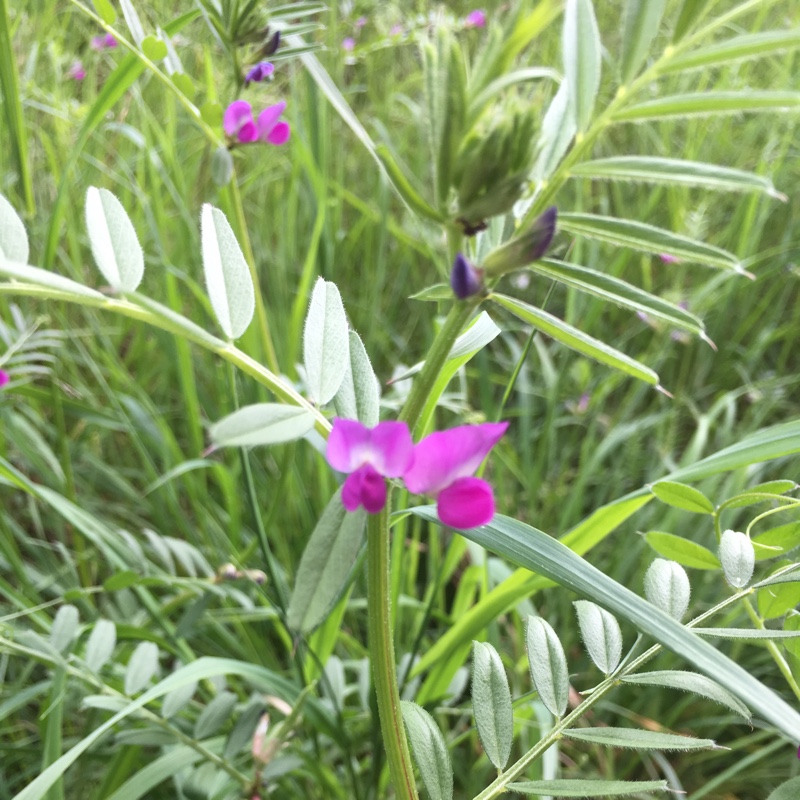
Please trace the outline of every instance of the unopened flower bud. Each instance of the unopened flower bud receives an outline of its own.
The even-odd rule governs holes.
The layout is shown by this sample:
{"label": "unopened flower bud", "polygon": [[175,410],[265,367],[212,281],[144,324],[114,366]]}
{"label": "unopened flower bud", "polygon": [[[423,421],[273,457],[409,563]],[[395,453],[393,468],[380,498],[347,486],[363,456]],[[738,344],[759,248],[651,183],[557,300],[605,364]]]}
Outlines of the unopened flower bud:
{"label": "unopened flower bud", "polygon": [[218,568],[217,573],[218,578],[220,581],[225,580],[234,580],[240,577],[240,573],[232,563],[226,563]]}
{"label": "unopened flower bud", "polygon": [[261,717],[255,730],[252,742],[252,755],[255,760],[264,763],[268,763],[273,751],[272,743],[267,740],[267,734],[269,726],[269,714],[264,713]]}
{"label": "unopened flower bud", "polygon": [[451,272],[450,281],[452,290],[458,299],[464,300],[480,292],[483,288],[482,271],[468,261],[463,254],[458,253],[455,258]]}
{"label": "unopened flower bud", "polygon": [[551,243],[556,229],[557,213],[557,206],[551,206],[539,216],[527,231],[517,236],[507,243],[491,252],[483,262],[484,270],[487,276],[498,276],[523,267],[543,257]]}
{"label": "unopened flower bud", "polygon": [[267,580],[267,575],[261,570],[248,570],[245,575],[254,582],[259,585],[265,584]]}

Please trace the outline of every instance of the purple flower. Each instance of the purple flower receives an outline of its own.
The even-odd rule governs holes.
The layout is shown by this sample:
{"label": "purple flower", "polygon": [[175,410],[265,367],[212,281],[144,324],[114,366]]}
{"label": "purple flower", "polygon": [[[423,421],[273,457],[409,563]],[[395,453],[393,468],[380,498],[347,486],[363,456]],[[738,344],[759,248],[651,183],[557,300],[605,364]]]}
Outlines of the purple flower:
{"label": "purple flower", "polygon": [[354,511],[362,505],[368,513],[377,513],[385,507],[387,493],[384,477],[395,478],[402,476],[408,469],[414,456],[414,446],[408,427],[405,422],[383,422],[372,428],[367,428],[358,421],[336,418],[327,445],[326,458],[334,469],[349,474],[343,486],[342,501],[347,511]]}
{"label": "purple flower", "polygon": [[342,42],[342,49],[347,52],[351,52],[354,50],[356,43],[354,38],[350,37],[346,37]]}
{"label": "purple flower", "polygon": [[355,24],[356,28],[360,29],[366,26],[368,21],[366,16],[360,16],[355,22]]}
{"label": "purple flower", "polygon": [[10,375],[4,370],[0,369],[0,388],[4,387],[9,383],[10,379]]}
{"label": "purple flower", "polygon": [[464,26],[468,28],[481,28],[485,27],[487,20],[486,13],[482,10],[478,9],[469,13],[465,19]]}
{"label": "purple flower", "polygon": [[451,288],[458,299],[462,300],[477,294],[483,288],[482,271],[469,262],[462,253],[458,253],[455,258],[450,277]]}
{"label": "purple flower", "polygon": [[274,65],[269,62],[260,62],[260,63],[251,68],[246,74],[244,83],[246,88],[251,82],[262,82],[274,72]]}
{"label": "purple flower", "polygon": [[399,36],[403,34],[403,26],[400,24],[395,24],[391,27],[389,32],[391,36]]}
{"label": "purple flower", "polygon": [[114,36],[110,33],[96,36],[91,38],[90,47],[94,50],[99,51],[116,48],[118,44]]}
{"label": "purple flower", "polygon": [[658,255],[663,263],[667,264],[671,264],[680,263],[680,259],[677,257],[667,253],[663,253]]}
{"label": "purple flower", "polygon": [[488,453],[506,431],[508,422],[462,426],[439,432],[435,432],[426,437],[414,448],[413,463],[403,476],[406,486],[412,493],[429,495],[437,499],[437,513],[443,524],[458,529],[465,529],[487,524],[493,518],[495,508],[492,487],[481,479],[472,477]]}
{"label": "purple flower", "polygon": [[259,114],[257,121],[254,121],[250,103],[242,100],[237,100],[230,104],[223,114],[223,127],[226,134],[230,137],[234,137],[241,143],[249,143],[257,141],[269,142],[274,145],[281,145],[290,139],[290,128],[289,124],[279,119],[286,107],[286,103],[282,101],[267,108]]}
{"label": "purple flower", "polygon": [[75,60],[71,65],[67,71],[67,77],[77,81],[81,81],[85,79],[87,74],[80,60]]}

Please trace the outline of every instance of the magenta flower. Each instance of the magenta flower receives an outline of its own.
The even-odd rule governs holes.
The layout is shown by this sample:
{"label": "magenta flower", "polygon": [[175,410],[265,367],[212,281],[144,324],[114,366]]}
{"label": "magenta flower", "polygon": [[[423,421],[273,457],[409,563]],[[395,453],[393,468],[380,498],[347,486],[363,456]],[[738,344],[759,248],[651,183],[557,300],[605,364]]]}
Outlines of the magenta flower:
{"label": "magenta flower", "polygon": [[91,49],[99,51],[116,48],[118,44],[114,36],[110,33],[105,34],[92,37],[90,44]]}
{"label": "magenta flower", "polygon": [[360,16],[355,22],[356,28],[360,29],[366,26],[368,22],[367,16]]}
{"label": "magenta flower", "polygon": [[69,78],[77,81],[81,81],[85,79],[87,74],[83,66],[81,61],[78,60],[73,62],[66,73]]}
{"label": "magenta flower", "polygon": [[282,101],[267,108],[259,114],[258,119],[254,122],[251,104],[242,100],[237,100],[230,104],[223,114],[223,127],[225,132],[229,137],[237,139],[239,143],[249,143],[257,141],[269,142],[274,145],[281,145],[288,141],[291,133],[289,124],[279,119],[286,107],[286,103]]}
{"label": "magenta flower", "polygon": [[478,9],[469,13],[465,19],[464,24],[466,28],[481,28],[485,27],[487,20],[486,13],[482,10]]}
{"label": "magenta flower", "polygon": [[369,429],[357,421],[335,417],[327,445],[326,458],[334,469],[349,474],[344,484],[342,495],[343,504],[348,511],[354,511],[362,504],[368,513],[377,513],[385,507],[387,490],[384,478],[398,478],[408,470],[414,455],[414,446],[408,427],[405,422],[383,422]]}
{"label": "magenta flower", "polygon": [[659,254],[659,257],[663,263],[668,264],[673,264],[680,263],[680,259],[675,256],[665,253],[661,253],[663,254]]}
{"label": "magenta flower", "polygon": [[403,476],[406,486],[412,493],[429,495],[436,498],[439,519],[446,525],[459,529],[471,528],[486,524],[493,518],[495,509],[493,491],[488,483],[473,476],[486,456],[507,430],[508,422],[462,426],[439,432],[435,432],[426,437],[414,448],[413,463]]}
{"label": "magenta flower", "polygon": [[274,65],[269,62],[260,62],[260,63],[251,68],[246,74],[244,83],[246,88],[250,83],[254,82],[258,83],[263,81],[268,77],[272,75],[274,71]]}
{"label": "magenta flower", "polygon": [[10,375],[4,370],[0,369],[0,388],[4,387],[9,383],[10,379]]}
{"label": "magenta flower", "polygon": [[354,38],[350,37],[346,37],[342,42],[342,49],[346,52],[351,52],[354,50],[356,43]]}

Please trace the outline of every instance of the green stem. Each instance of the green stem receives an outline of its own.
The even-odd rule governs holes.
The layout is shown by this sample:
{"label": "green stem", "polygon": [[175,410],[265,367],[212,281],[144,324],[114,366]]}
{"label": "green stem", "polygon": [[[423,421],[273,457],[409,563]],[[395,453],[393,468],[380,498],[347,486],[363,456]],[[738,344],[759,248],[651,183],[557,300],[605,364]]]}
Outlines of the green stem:
{"label": "green stem", "polygon": [[418,422],[427,399],[439,375],[441,369],[456,339],[474,310],[478,306],[476,302],[460,301],[453,305],[428,354],[424,366],[414,382],[405,404],[399,416],[400,420],[407,422],[412,433]]}
{"label": "green stem", "polygon": [[395,653],[391,620],[389,512],[391,493],[390,487],[386,507],[378,514],[370,516],[368,526],[368,571],[369,647],[374,679],[382,735],[391,777],[398,800],[418,800],[409,748],[403,724],[397,680]]}
{"label": "green stem", "polygon": [[[796,698],[800,699],[800,687],[794,677],[790,667],[780,650],[777,644],[772,640],[766,640],[766,646],[776,664],[790,687]],[[766,626],[748,598],[743,598],[743,604],[750,618],[755,626],[760,630],[765,630]]]}

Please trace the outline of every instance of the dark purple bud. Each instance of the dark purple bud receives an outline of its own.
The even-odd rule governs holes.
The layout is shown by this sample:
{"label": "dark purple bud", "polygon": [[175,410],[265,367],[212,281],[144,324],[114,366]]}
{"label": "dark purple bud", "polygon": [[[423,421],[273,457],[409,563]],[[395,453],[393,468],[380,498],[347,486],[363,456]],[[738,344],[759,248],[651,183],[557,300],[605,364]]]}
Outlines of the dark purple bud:
{"label": "dark purple bud", "polygon": [[458,299],[466,299],[480,292],[483,288],[482,271],[469,262],[462,253],[458,253],[454,261],[450,278],[451,288]]}
{"label": "dark purple bud", "polygon": [[281,36],[280,31],[276,31],[271,38],[263,50],[264,55],[268,56],[274,54],[278,49],[280,45]]}
{"label": "dark purple bud", "polygon": [[486,274],[492,276],[500,275],[523,267],[543,257],[551,244],[556,229],[557,213],[557,206],[551,206],[542,213],[526,231],[490,253],[483,263]]}

